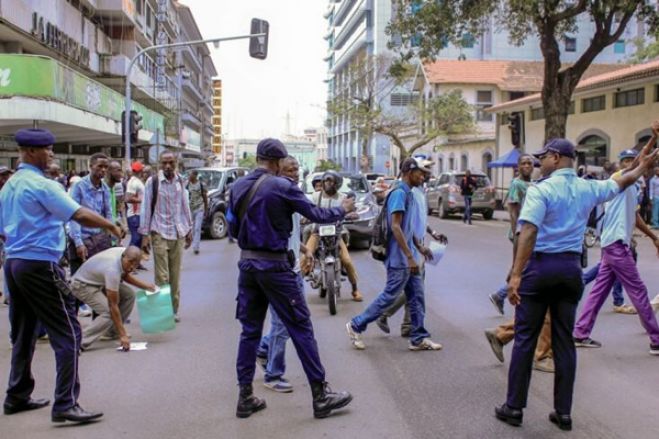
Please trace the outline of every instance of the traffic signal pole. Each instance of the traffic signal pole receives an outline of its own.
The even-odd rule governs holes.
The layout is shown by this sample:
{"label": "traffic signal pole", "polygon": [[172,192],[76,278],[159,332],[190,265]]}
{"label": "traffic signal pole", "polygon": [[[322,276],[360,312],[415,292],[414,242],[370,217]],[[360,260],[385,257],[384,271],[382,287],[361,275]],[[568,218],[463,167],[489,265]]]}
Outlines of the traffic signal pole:
{"label": "traffic signal pole", "polygon": [[130,124],[132,104],[131,95],[131,86],[130,77],[133,67],[140,56],[150,51],[166,48],[179,48],[204,44],[213,43],[217,44],[221,42],[252,38],[267,37],[268,33],[256,33],[247,35],[200,40],[149,46],[139,51],[131,60],[128,65],[126,72],[125,101],[124,126],[124,141],[126,166],[129,167],[131,162],[131,153]]}

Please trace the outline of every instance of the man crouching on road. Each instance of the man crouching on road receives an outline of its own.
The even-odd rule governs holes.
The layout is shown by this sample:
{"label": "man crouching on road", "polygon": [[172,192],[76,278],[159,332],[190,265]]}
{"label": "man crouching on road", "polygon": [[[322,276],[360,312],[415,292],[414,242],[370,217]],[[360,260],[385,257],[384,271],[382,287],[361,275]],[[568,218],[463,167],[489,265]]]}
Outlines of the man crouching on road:
{"label": "man crouching on road", "polygon": [[130,348],[129,336],[125,328],[123,322],[127,319],[132,311],[135,300],[135,291],[127,285],[132,285],[142,289],[155,291],[156,285],[146,283],[130,275],[140,264],[142,255],[140,247],[131,246],[127,248],[117,247],[106,250],[95,255],[83,263],[72,279],[72,292],[78,299],[91,307],[99,315],[84,329],[81,347],[85,351],[98,339],[112,329],[113,324],[123,350],[127,352]]}

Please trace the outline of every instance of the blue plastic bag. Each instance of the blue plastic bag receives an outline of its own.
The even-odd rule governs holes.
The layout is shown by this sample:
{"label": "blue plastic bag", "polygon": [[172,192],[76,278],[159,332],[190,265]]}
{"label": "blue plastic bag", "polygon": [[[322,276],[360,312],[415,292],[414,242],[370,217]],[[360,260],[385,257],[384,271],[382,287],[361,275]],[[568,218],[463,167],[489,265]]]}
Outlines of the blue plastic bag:
{"label": "blue plastic bag", "polygon": [[173,330],[175,326],[174,314],[171,300],[170,285],[165,285],[160,287],[158,293],[153,293],[142,290],[137,290],[137,306],[140,319],[140,324],[142,332],[146,334],[153,333],[158,333]]}

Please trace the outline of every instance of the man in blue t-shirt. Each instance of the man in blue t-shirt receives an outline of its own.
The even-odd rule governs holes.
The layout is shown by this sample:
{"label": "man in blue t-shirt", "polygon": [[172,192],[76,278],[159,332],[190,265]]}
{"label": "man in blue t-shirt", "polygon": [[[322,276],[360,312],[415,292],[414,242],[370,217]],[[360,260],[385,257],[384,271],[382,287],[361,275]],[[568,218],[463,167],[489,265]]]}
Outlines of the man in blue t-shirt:
{"label": "man in blue t-shirt", "polygon": [[423,236],[417,236],[416,225],[412,214],[415,210],[415,201],[411,188],[421,186],[425,179],[425,173],[430,172],[419,159],[409,158],[404,161],[401,167],[402,181],[388,196],[386,204],[391,230],[391,235],[387,248],[387,256],[385,263],[387,278],[385,288],[363,313],[355,317],[345,325],[353,347],[360,350],[366,349],[360,334],[366,330],[368,324],[376,320],[395,300],[401,290],[405,292],[410,311],[412,328],[410,336],[410,350],[438,350],[442,348],[441,344],[432,341],[428,332],[424,327],[424,286],[421,270],[422,258],[432,259],[432,252],[422,244]]}

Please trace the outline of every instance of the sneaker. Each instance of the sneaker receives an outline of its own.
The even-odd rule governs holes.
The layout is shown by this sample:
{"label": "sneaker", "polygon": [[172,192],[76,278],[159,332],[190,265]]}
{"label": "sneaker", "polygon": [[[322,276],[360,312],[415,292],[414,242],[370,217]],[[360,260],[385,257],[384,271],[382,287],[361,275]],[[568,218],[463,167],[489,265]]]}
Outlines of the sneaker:
{"label": "sneaker", "polygon": [[659,344],[651,344],[650,347],[649,353],[650,355],[659,356]]}
{"label": "sneaker", "polygon": [[384,333],[389,334],[390,330],[387,319],[388,320],[386,316],[382,315],[376,320],[376,324]]}
{"label": "sneaker", "polygon": [[293,392],[293,386],[284,378],[278,378],[280,379],[275,379],[271,381],[265,381],[264,386],[269,389],[279,393],[289,393]]}
{"label": "sneaker", "polygon": [[197,249],[196,249],[192,252],[196,255],[200,254],[199,253],[199,250]]}
{"label": "sneaker", "polygon": [[614,305],[612,310],[616,313],[626,314],[630,315],[634,315],[638,313],[636,309],[631,305],[624,304],[619,306]]}
{"label": "sneaker", "polygon": [[182,320],[181,319],[177,312],[175,315],[174,313],[174,319],[176,323],[178,323]]}
{"label": "sneaker", "polygon": [[359,350],[364,350],[366,347],[364,343],[361,339],[361,337],[359,333],[358,333],[354,330],[351,322],[346,323],[346,329],[351,341],[352,346],[356,349]]}
{"label": "sneaker", "polygon": [[581,339],[577,338],[573,338],[576,347],[595,348],[601,348],[603,344],[588,337],[587,338],[583,338]]}
{"label": "sneaker", "polygon": [[499,313],[500,315],[504,315],[504,301],[496,294],[498,293],[491,293],[489,296],[490,301]]}
{"label": "sneaker", "polygon": [[257,355],[256,359],[256,363],[265,374],[267,367],[268,359],[267,357],[259,356]]}
{"label": "sneaker", "polygon": [[414,345],[410,341],[409,350],[413,351],[432,350],[441,350],[443,346],[439,343],[434,342],[429,338],[424,338],[418,345]]}
{"label": "sneaker", "polygon": [[487,340],[496,358],[502,363],[504,362],[503,344],[496,336],[496,331],[493,329],[486,329],[484,332]]}
{"label": "sneaker", "polygon": [[84,303],[80,308],[78,312],[78,316],[81,317],[89,317],[92,315],[92,311],[90,307],[88,305],[84,305]]}
{"label": "sneaker", "polygon": [[554,362],[552,358],[544,358],[544,359],[537,361],[539,360],[534,360],[533,365],[533,369],[543,372],[550,373],[555,373],[555,367]]}

